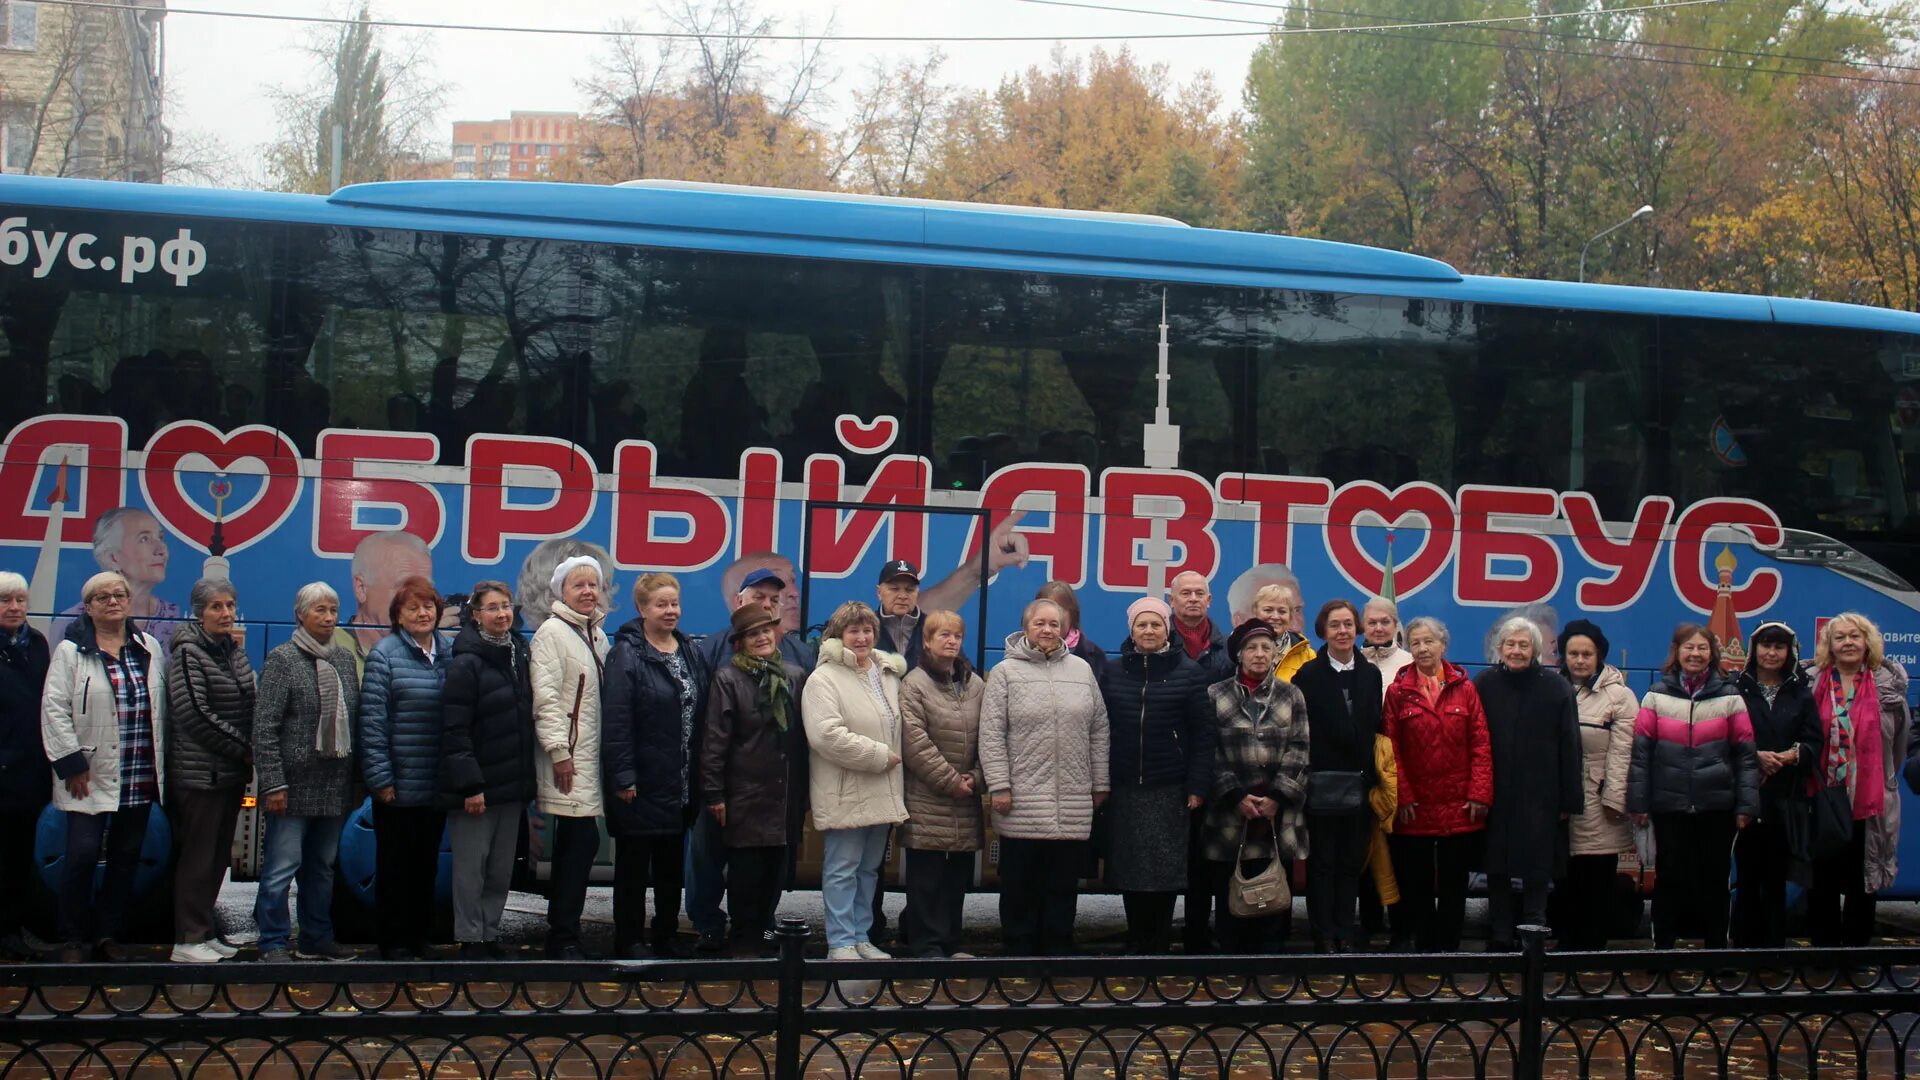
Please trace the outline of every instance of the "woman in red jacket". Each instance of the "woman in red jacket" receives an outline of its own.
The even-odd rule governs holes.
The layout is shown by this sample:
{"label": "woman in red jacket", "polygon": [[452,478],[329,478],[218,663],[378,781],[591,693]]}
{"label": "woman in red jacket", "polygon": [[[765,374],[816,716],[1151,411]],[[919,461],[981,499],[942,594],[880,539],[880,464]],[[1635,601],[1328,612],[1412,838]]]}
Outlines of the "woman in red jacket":
{"label": "woman in red jacket", "polygon": [[1459,950],[1468,880],[1492,796],[1492,768],[1487,726],[1480,697],[1464,669],[1445,660],[1448,632],[1439,620],[1423,616],[1408,624],[1407,645],[1414,662],[1400,671],[1386,692],[1383,722],[1398,759],[1399,812],[1389,847],[1402,898],[1393,921],[1394,951],[1454,952]]}

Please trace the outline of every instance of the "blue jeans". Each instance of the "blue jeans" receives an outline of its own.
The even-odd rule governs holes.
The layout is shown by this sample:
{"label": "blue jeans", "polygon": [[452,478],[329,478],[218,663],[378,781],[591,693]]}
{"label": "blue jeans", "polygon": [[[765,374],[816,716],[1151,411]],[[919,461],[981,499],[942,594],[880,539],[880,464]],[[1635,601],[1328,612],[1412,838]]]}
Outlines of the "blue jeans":
{"label": "blue jeans", "polygon": [[703,807],[697,815],[688,835],[683,872],[686,912],[696,931],[700,933],[724,934],[727,918],[720,905],[726,886],[727,850],[722,842],[721,828],[711,812]]}
{"label": "blue jeans", "polygon": [[830,830],[823,832],[822,894],[829,948],[851,947],[867,941],[872,925],[872,908],[890,827],[884,824],[859,828]]}
{"label": "blue jeans", "polygon": [[255,908],[260,952],[287,947],[291,932],[289,917],[289,886],[298,879],[300,902],[300,945],[313,946],[333,941],[333,929],[330,915],[335,864],[344,821],[344,816],[300,816],[267,814],[262,869]]}

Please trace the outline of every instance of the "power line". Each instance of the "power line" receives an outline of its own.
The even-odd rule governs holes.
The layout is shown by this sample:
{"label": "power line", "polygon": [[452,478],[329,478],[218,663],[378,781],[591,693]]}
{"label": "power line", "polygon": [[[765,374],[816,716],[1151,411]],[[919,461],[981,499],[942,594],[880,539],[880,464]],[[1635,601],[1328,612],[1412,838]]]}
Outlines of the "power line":
{"label": "power line", "polygon": [[[1310,27],[1279,27],[1270,20],[1241,19],[1181,12],[1113,6],[1072,0],[1017,0],[1024,3],[1052,6],[1264,26],[1271,34],[1296,35],[1351,33],[1373,28],[1338,26]],[[1441,29],[1486,26],[1520,22],[1537,23],[1564,18],[1583,17],[1592,13],[1584,11],[1505,16],[1494,16],[1386,24],[1376,29]],[[1611,10],[1608,14],[1623,14],[1657,12],[1720,3],[1725,0],[1665,0],[1667,1]],[[1284,5],[1258,4],[1254,6],[1284,9]]]}

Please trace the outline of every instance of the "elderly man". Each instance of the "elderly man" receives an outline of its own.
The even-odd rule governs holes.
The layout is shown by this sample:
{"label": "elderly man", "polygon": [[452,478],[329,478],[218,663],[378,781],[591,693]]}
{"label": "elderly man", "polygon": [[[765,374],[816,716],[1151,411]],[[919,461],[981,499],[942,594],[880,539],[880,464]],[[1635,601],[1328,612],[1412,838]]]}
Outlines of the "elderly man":
{"label": "elderly man", "polygon": [[405,531],[395,530],[372,533],[357,545],[351,561],[352,587],[356,608],[348,623],[336,628],[332,643],[347,649],[355,657],[357,670],[363,675],[368,651],[391,632],[389,610],[394,592],[399,583],[409,577],[431,578],[433,572],[431,552],[426,543],[418,537]]}
{"label": "elderly man", "polygon": [[1195,571],[1185,571],[1176,575],[1170,583],[1168,601],[1174,612],[1175,641],[1207,674],[1209,684],[1230,678],[1235,674],[1233,662],[1227,651],[1227,636],[1210,621],[1211,592],[1207,579]]}
{"label": "elderly man", "polygon": [[[788,614],[785,610],[787,597],[798,595],[791,587],[791,578],[770,567],[760,567],[746,573],[729,599],[729,613],[752,604],[760,607],[780,622],[776,629],[779,651],[786,660],[810,672],[815,664],[815,653],[799,634],[788,628]],[[704,647],[709,669],[716,671],[731,661],[734,649],[730,634],[722,630],[708,635]],[[797,624],[797,603],[790,620]]]}

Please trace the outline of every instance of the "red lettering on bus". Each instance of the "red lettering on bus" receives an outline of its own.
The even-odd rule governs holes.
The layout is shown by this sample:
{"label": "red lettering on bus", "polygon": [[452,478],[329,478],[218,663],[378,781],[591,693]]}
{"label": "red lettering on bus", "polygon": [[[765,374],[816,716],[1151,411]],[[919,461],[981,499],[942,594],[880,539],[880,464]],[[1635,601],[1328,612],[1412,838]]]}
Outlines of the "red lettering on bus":
{"label": "red lettering on bus", "polygon": [[316,554],[347,558],[366,536],[394,529],[390,525],[361,526],[358,514],[363,507],[376,506],[400,510],[402,520],[398,528],[415,535],[431,546],[437,544],[444,527],[446,508],[433,483],[396,476],[363,475],[362,466],[395,466],[394,471],[438,461],[440,444],[434,435],[422,433],[327,429],[315,439],[320,472],[315,509],[313,543]]}
{"label": "red lettering on bus", "polygon": [[1579,607],[1589,611],[1621,611],[1638,602],[1654,576],[1653,569],[1662,548],[1662,537],[1675,508],[1672,499],[1652,495],[1642,500],[1625,539],[1617,539],[1604,528],[1598,505],[1592,495],[1576,491],[1560,495],[1562,513],[1572,526],[1572,538],[1581,555],[1596,568],[1613,571],[1610,576],[1583,578],[1575,591]]}
{"label": "red lettering on bus", "polygon": [[[616,446],[612,552],[616,565],[630,569],[694,571],[712,564],[725,553],[731,527],[722,499],[705,490],[689,485],[663,483],[656,479],[657,450],[650,441],[626,440]],[[662,535],[657,527],[662,519],[676,519],[686,524],[683,536]]]}
{"label": "red lettering on bus", "polygon": [[[1363,480],[1343,485],[1331,498],[1324,538],[1330,556],[1349,582],[1370,594],[1378,594],[1384,586],[1384,568],[1361,548],[1356,532],[1363,515],[1376,520],[1366,523],[1394,528],[1394,580],[1396,597],[1403,600],[1426,586],[1443,570],[1453,555],[1456,517],[1453,503],[1446,491],[1426,482],[1411,482],[1390,493],[1379,483]],[[1410,515],[1425,519],[1425,528],[1413,528],[1398,524]],[[1409,555],[1400,554],[1417,541],[1418,547]]]}
{"label": "red lettering on bus", "polygon": [[[883,523],[889,527],[889,559],[905,559],[925,568],[927,547],[925,513],[861,509],[846,512],[825,508],[812,510],[809,573],[832,578],[849,576],[860,565]],[[812,455],[805,464],[808,499],[832,502],[842,501],[908,507],[925,506],[931,481],[931,464],[925,458],[890,454],[874,471],[864,491],[844,492],[846,463],[836,455]]]}
{"label": "red lettering on bus", "polygon": [[[1532,529],[1498,529],[1489,521],[1494,516],[1538,519],[1541,526],[1558,518],[1557,493],[1545,489],[1488,487],[1465,485],[1456,494],[1459,519],[1454,582],[1455,600],[1468,605],[1511,606],[1547,600],[1559,590],[1564,566],[1558,546],[1538,526]],[[1500,571],[1498,564],[1525,563],[1524,572]]]}
{"label": "red lettering on bus", "polygon": [[1177,574],[1192,571],[1210,579],[1220,566],[1219,540],[1213,531],[1214,492],[1207,482],[1197,475],[1181,471],[1111,468],[1102,473],[1103,516],[1099,560],[1099,582],[1107,589],[1141,590],[1148,586],[1148,569],[1140,545],[1150,537],[1153,514],[1140,500],[1170,501],[1166,532],[1168,540],[1180,546],[1180,562],[1169,563],[1166,573],[1168,582]]}
{"label": "red lettering on bus", "polygon": [[752,448],[742,452],[739,472],[741,493],[737,504],[734,555],[738,557],[777,550],[779,511],[779,486],[783,468],[783,458],[778,450]]}
{"label": "red lettering on bus", "polygon": [[1028,539],[1029,559],[1044,561],[1049,569],[1049,576],[1077,588],[1086,584],[1088,527],[1087,509],[1091,479],[1089,471],[1082,465],[1021,463],[1004,467],[992,474],[983,485],[979,505],[990,511],[985,532],[977,518],[969,530],[964,556],[970,563],[979,561],[981,541],[1016,508],[1049,516],[1045,526],[1022,526],[1017,530]]}
{"label": "red lettering on bus", "polygon": [[40,416],[16,425],[7,438],[0,467],[0,542],[40,545],[46,538],[48,507],[36,498],[42,469],[55,470],[68,459],[67,489],[60,543],[86,546],[91,542],[93,521],[101,514],[125,503],[127,425],[118,417],[55,415]]}
{"label": "red lettering on bus", "polygon": [[[1692,504],[1682,513],[1675,528],[1670,559],[1670,571],[1675,592],[1684,604],[1703,614],[1711,613],[1717,594],[1719,575],[1707,573],[1704,563],[1710,545],[1705,542],[1706,533],[1715,528],[1740,528],[1751,536],[1751,549],[1777,548],[1784,540],[1784,530],[1777,516],[1763,504],[1739,498],[1713,498]],[[1733,587],[1734,608],[1741,617],[1756,614],[1770,606],[1779,596],[1782,576],[1773,568],[1758,568]]]}
{"label": "red lettering on bus", "polygon": [[1291,544],[1294,507],[1325,507],[1332,497],[1333,484],[1324,478],[1282,477],[1255,475],[1230,474],[1221,476],[1217,484],[1221,500],[1253,503],[1257,509],[1254,564],[1292,564]]}
{"label": "red lettering on bus", "polygon": [[[505,538],[540,539],[573,534],[591,519],[597,499],[595,464],[586,452],[570,441],[534,436],[474,435],[467,442],[467,482],[464,486],[464,556],[471,563],[492,564],[501,561]],[[507,503],[508,488],[515,486],[507,477],[508,468],[537,470],[554,478],[551,486],[543,481],[527,486],[548,491],[546,504],[537,506]]]}
{"label": "red lettering on bus", "polygon": [[[210,550],[215,518],[206,508],[213,500],[208,488],[217,473],[229,473],[244,462],[259,462],[264,471],[257,493],[243,505],[228,500],[222,506],[221,536],[227,554],[237,553],[275,531],[294,509],[304,484],[299,467],[299,452],[290,439],[276,429],[252,424],[224,434],[201,421],[181,420],[162,427],[149,441],[139,481],[147,505],[160,521],[187,543],[204,553]],[[187,485],[197,488],[191,495]]]}

